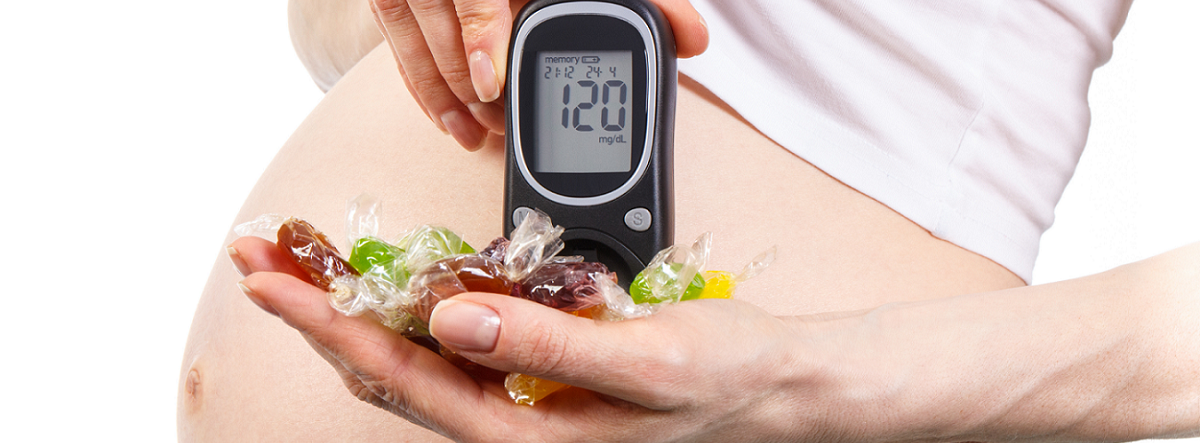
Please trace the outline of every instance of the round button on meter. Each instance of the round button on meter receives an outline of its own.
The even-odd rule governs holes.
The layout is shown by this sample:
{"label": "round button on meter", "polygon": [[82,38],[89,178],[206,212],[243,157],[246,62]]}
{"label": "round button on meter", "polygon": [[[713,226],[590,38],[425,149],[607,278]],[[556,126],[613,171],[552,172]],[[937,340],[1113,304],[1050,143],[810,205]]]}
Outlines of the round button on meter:
{"label": "round button on meter", "polygon": [[624,217],[624,221],[627,227],[632,230],[641,232],[649,229],[653,219],[651,214],[646,208],[634,208],[627,212]]}
{"label": "round button on meter", "polygon": [[505,233],[513,231],[518,207],[545,211],[557,225],[564,226],[565,255],[579,255],[606,263],[626,286],[654,255],[674,240],[672,157],[677,74],[674,36],[662,12],[644,0],[534,0],[525,6],[515,19],[510,47],[506,94],[506,125]]}

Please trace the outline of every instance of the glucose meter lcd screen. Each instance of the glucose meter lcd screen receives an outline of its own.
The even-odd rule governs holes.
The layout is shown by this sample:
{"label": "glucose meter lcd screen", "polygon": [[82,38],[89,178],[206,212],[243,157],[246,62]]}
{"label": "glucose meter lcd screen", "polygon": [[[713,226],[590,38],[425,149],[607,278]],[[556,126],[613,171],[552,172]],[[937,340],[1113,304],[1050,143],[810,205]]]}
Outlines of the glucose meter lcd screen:
{"label": "glucose meter lcd screen", "polygon": [[633,53],[629,51],[543,51],[537,53],[535,143],[536,154],[533,169],[541,173],[617,173],[630,171],[632,167],[631,154],[632,135]]}

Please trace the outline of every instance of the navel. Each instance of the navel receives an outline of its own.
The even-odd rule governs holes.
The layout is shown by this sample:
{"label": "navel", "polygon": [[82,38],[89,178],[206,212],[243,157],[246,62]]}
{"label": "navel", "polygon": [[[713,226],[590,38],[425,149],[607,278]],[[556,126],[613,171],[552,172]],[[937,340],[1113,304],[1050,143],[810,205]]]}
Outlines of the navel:
{"label": "navel", "polygon": [[186,375],[183,384],[183,396],[182,400],[185,412],[195,412],[199,410],[202,404],[203,394],[203,385],[200,369],[194,365]]}

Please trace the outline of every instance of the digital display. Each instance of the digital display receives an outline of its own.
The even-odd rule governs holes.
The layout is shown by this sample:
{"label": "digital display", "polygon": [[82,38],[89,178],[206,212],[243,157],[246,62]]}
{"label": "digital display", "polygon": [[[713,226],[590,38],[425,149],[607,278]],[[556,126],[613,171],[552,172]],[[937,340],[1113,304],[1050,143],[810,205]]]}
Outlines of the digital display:
{"label": "digital display", "polygon": [[633,53],[629,51],[543,51],[537,53],[536,87],[535,154],[534,171],[544,173],[601,173],[628,172],[632,169],[631,153],[633,118]]}

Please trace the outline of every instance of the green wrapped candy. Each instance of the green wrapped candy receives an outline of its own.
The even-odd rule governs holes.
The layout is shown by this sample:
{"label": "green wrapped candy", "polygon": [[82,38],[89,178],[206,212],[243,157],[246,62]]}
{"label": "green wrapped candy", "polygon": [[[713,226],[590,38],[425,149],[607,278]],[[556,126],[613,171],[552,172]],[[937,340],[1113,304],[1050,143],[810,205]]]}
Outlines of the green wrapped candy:
{"label": "green wrapped candy", "polygon": [[395,245],[407,253],[407,263],[406,267],[409,273],[415,272],[437,261],[458,255],[476,253],[475,249],[462,240],[458,235],[446,228],[429,226],[421,226],[398,241]]}
{"label": "green wrapped candy", "polygon": [[[630,294],[635,303],[656,303],[662,301],[655,298],[646,280],[645,272],[654,272],[669,273],[666,277],[673,282],[678,276],[678,272],[682,267],[681,263],[662,266],[654,270],[648,269],[641,272],[635,277],[630,286]],[[697,272],[685,290],[680,301],[698,299],[705,286],[705,281],[699,272]]]}
{"label": "green wrapped candy", "polygon": [[374,237],[365,237],[358,240],[353,247],[349,261],[350,265],[363,274],[371,273],[380,275],[400,288],[406,287],[410,274],[406,267],[407,254],[403,249]]}
{"label": "green wrapped candy", "polygon": [[361,273],[366,273],[372,268],[379,265],[393,261],[399,257],[403,257],[405,254],[404,250],[377,238],[371,237],[365,237],[358,240],[353,247],[349,261],[352,266]]}
{"label": "green wrapped candy", "polygon": [[476,253],[476,251],[456,234],[448,229],[440,227],[422,226],[399,240],[395,245],[374,237],[364,237],[355,242],[349,262],[359,273],[379,275],[400,288],[405,288],[412,273],[439,260],[459,255]]}

